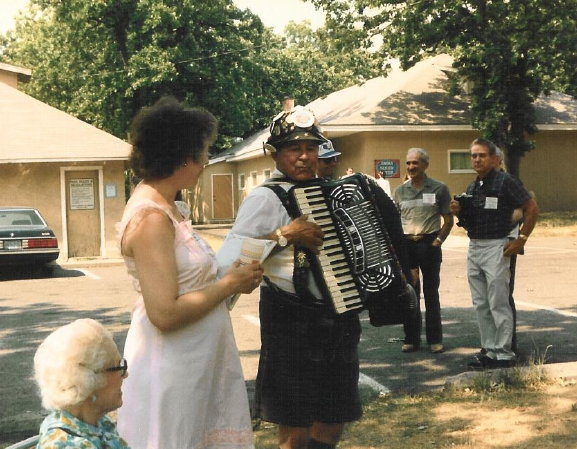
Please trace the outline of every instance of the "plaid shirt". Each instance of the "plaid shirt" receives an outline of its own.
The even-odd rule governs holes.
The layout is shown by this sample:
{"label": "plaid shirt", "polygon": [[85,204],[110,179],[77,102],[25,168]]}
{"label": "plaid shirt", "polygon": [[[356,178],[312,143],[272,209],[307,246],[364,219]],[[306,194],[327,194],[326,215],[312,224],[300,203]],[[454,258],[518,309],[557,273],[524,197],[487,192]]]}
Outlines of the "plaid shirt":
{"label": "plaid shirt", "polygon": [[460,215],[466,218],[465,228],[467,229],[469,238],[474,239],[495,239],[507,237],[514,225],[511,221],[513,210],[522,206],[531,196],[519,180],[504,172],[493,170],[483,179],[478,178],[467,187],[467,194],[472,195],[472,206],[463,210]]}

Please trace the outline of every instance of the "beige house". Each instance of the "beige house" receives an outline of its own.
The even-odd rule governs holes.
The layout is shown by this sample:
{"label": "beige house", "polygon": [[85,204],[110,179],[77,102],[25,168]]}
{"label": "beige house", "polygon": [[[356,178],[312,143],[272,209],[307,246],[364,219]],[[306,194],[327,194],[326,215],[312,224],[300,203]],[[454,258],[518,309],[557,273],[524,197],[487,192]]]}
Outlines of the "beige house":
{"label": "beige house", "polygon": [[125,203],[124,176],[124,167],[131,148],[126,142],[31,97],[16,89],[19,80],[24,81],[32,75],[29,70],[0,63],[0,115],[2,123],[0,129],[0,206],[30,206],[38,209],[55,232],[59,242],[61,262],[73,257],[118,258],[114,224],[120,220]]}
{"label": "beige house", "polygon": [[[375,176],[377,167],[387,172],[392,190],[405,179],[404,162],[407,149],[418,146],[426,149],[430,155],[429,175],[446,183],[452,194],[461,193],[476,174],[470,168],[468,150],[470,143],[479,133],[471,127],[466,98],[453,96],[448,93],[447,73],[451,72],[452,58],[447,55],[440,55],[423,61],[406,71],[396,70],[387,77],[379,77],[318,99],[308,105],[315,113],[326,136],[332,140],[336,149],[342,153],[337,171],[343,175],[347,167]],[[531,137],[536,143],[536,149],[527,154],[521,165],[521,177],[527,188],[534,191],[542,211],[577,210],[577,136],[577,101],[567,95],[554,93],[541,97],[536,104],[537,120],[539,132]],[[203,174],[201,189],[203,200],[197,205],[197,220],[207,222],[232,220],[241,201],[252,188],[262,182],[274,167],[272,159],[263,153],[262,143],[268,136],[268,130],[263,130],[240,143],[225,154],[213,159]],[[562,170],[560,164],[571,169]]]}

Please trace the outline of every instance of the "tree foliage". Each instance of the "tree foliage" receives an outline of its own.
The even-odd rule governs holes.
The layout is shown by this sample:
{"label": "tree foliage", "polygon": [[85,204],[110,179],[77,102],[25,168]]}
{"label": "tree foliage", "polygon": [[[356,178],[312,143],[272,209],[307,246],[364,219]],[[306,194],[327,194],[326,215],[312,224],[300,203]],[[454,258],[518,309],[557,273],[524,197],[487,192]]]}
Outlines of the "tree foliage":
{"label": "tree foliage", "polygon": [[[357,40],[349,39],[342,44],[324,30],[312,31],[309,25],[290,24],[284,37],[277,36],[249,11],[236,8],[230,0],[213,0],[209,2],[198,0],[32,0],[29,10],[17,20],[15,31],[0,37],[0,58],[6,62],[34,69],[32,81],[23,87],[28,93],[41,100],[125,139],[127,125],[138,109],[155,101],[162,95],[170,94],[192,106],[202,106],[214,113],[220,121],[219,148],[229,147],[233,137],[247,135],[265,125],[279,109],[279,98],[291,93],[301,104],[380,73],[379,62],[365,51],[356,51]],[[347,50],[343,57],[343,44]]]}
{"label": "tree foliage", "polygon": [[506,149],[509,170],[516,176],[519,172],[520,158],[533,147],[530,137],[536,130],[534,102],[541,93],[548,93],[553,89],[577,95],[577,19],[573,12],[577,10],[577,0],[412,0],[408,1],[390,0],[312,0],[316,4],[326,10],[329,17],[328,26],[343,30],[363,30],[367,37],[382,36],[383,40],[381,51],[384,57],[399,57],[403,68],[408,68],[426,56],[446,52],[452,54],[459,78],[469,80],[473,87],[470,96],[474,127]]}

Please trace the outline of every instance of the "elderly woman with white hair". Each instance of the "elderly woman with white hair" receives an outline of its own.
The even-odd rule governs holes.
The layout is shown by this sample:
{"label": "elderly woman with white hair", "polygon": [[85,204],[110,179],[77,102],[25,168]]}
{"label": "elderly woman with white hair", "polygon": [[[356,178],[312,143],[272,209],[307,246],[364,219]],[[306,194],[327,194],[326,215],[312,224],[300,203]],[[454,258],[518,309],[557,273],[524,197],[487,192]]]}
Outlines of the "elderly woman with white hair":
{"label": "elderly woman with white hair", "polygon": [[43,406],[51,411],[41,425],[38,449],[128,449],[126,442],[121,439],[112,420],[104,415],[122,406],[121,384],[128,374],[126,361],[122,359],[110,333],[97,321],[90,319],[79,319],[52,332],[41,344],[37,350],[34,358],[35,378],[40,390]]}

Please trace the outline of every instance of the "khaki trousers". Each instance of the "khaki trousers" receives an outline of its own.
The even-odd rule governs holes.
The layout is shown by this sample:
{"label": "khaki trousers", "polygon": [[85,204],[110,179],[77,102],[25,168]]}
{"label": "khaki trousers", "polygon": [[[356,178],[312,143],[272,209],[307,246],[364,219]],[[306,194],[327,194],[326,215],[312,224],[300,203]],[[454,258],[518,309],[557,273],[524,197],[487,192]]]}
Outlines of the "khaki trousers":
{"label": "khaki trousers", "polygon": [[510,258],[503,255],[503,249],[509,238],[502,239],[471,239],[468,252],[468,280],[473,303],[476,313],[480,332],[481,346],[487,350],[487,356],[500,360],[510,360],[516,356],[512,349],[512,340],[514,329],[513,313],[509,301]]}

